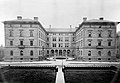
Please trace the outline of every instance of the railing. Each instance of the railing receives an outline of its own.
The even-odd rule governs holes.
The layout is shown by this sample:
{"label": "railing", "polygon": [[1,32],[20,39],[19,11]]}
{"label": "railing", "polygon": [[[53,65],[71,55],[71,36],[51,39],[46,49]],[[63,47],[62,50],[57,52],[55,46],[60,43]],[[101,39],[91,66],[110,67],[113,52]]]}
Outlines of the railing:
{"label": "railing", "polygon": [[24,49],[25,47],[25,45],[18,45],[19,50],[20,49]]}
{"label": "railing", "polygon": [[101,46],[96,46],[96,49],[103,49],[105,47]]}

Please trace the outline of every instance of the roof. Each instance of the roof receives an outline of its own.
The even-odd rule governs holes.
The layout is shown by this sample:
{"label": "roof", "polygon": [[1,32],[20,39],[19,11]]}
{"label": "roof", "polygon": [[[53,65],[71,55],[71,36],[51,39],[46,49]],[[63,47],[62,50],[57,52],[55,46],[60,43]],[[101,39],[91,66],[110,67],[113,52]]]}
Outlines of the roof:
{"label": "roof", "polygon": [[5,23],[38,23],[40,22],[35,20],[29,19],[19,19],[21,20],[16,19],[14,20],[10,20],[2,22]]}
{"label": "roof", "polygon": [[96,19],[93,19],[85,21],[86,22],[114,22],[112,21],[104,20]]}
{"label": "roof", "polygon": [[46,33],[46,31],[39,21],[38,20],[26,19],[21,19],[23,18],[19,19],[4,21],[3,23],[5,24],[9,23],[7,24],[38,24]]}
{"label": "roof", "polygon": [[75,32],[75,28],[46,28],[44,29],[48,32]]}
{"label": "roof", "polygon": [[106,26],[107,25],[111,25],[116,26],[116,24],[120,23],[120,22],[115,22],[107,20],[105,20],[102,18],[100,19],[94,19],[83,21],[76,30],[76,31],[80,29],[78,28],[80,28],[84,25],[102,25]]}

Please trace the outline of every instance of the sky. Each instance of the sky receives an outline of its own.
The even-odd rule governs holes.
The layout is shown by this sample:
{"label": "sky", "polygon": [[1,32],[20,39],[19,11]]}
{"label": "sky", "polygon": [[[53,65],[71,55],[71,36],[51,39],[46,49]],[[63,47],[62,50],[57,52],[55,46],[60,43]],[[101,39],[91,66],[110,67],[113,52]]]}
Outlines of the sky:
{"label": "sky", "polygon": [[[16,19],[17,16],[22,16],[22,18],[26,18],[33,19],[33,17],[37,16],[38,17],[40,22],[43,26],[44,28],[48,28],[50,24],[52,28],[69,28],[71,24],[73,29],[75,27],[76,27],[80,24],[81,24],[83,17],[87,17],[88,21],[90,19],[97,19],[101,17],[104,17],[104,19],[117,22],[120,22],[120,0],[0,0],[0,46],[2,43],[3,47],[5,45],[4,42],[5,41],[4,34],[4,26],[2,22],[7,20],[11,20]],[[117,31],[120,31],[120,23],[117,27]]]}

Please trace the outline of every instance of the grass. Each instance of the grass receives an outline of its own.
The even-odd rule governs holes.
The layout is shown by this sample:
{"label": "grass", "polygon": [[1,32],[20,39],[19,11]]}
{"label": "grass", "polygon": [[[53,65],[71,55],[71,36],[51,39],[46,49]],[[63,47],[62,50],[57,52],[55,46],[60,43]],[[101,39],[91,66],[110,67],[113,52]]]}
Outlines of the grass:
{"label": "grass", "polygon": [[106,71],[102,70],[101,71],[95,70],[94,71],[88,70],[65,70],[65,74],[64,72],[65,78],[65,83],[110,83],[110,82],[112,79],[114,75],[115,74],[111,71],[108,71],[104,70]]}
{"label": "grass", "polygon": [[55,83],[56,74],[54,70],[46,69],[10,69],[9,71],[5,73],[5,77],[8,82],[9,83]]}

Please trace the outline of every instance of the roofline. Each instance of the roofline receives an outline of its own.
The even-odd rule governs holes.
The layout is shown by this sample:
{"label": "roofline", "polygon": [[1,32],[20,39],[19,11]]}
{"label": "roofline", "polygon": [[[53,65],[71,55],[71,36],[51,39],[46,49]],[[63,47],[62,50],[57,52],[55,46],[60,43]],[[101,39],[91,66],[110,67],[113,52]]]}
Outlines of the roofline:
{"label": "roofline", "polygon": [[[85,23],[114,23],[116,25],[120,23],[120,22],[111,22],[113,21],[109,22],[89,22],[85,21],[84,23],[83,21],[75,31],[76,33]],[[98,24],[96,24],[96,25],[97,25]]]}

